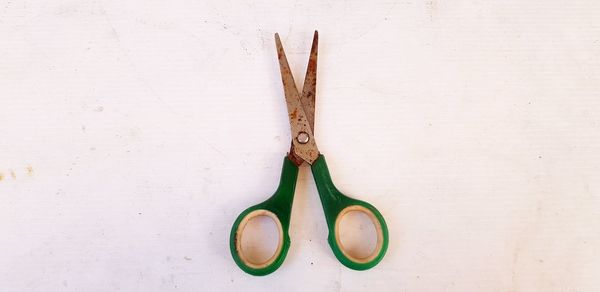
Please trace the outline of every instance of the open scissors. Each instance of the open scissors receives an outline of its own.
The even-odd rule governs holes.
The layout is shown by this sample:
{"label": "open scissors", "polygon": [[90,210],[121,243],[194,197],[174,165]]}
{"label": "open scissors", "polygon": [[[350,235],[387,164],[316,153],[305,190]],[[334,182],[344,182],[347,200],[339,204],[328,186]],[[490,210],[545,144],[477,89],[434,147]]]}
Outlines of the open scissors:
{"label": "open scissors", "polygon": [[[239,215],[233,225],[230,236],[230,249],[234,260],[239,267],[246,272],[253,275],[265,275],[273,272],[282,264],[289,248],[290,242],[288,231],[296,182],[300,165],[305,162],[310,165],[324,211],[329,231],[328,240],[334,254],[340,262],[351,269],[360,270],[369,269],[381,261],[387,249],[388,243],[388,230],[384,219],[378,210],[369,203],[347,197],[338,190],[332,182],[324,156],[319,152],[314,136],[314,126],[318,37],[319,32],[315,31],[308,65],[303,87],[302,94],[298,92],[283,48],[278,34],[275,34],[276,45],[291,129],[292,138],[290,151],[284,159],[279,186],[273,195],[266,201],[248,208]],[[374,224],[377,235],[377,243],[371,254],[365,257],[357,257],[345,250],[340,240],[339,227],[340,219],[346,214],[353,211],[365,212]],[[278,230],[278,245],[273,255],[264,262],[253,262],[244,253],[242,246],[242,233],[249,220],[258,216],[269,216],[275,223]]]}

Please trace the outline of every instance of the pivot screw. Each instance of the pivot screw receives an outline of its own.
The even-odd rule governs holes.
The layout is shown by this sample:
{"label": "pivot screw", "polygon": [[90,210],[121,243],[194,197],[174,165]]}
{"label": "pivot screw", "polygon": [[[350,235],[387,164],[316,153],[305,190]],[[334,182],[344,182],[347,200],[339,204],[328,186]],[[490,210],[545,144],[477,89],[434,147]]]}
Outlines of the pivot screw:
{"label": "pivot screw", "polygon": [[304,144],[308,143],[310,139],[309,135],[305,132],[300,132],[297,136],[297,140],[300,144]]}

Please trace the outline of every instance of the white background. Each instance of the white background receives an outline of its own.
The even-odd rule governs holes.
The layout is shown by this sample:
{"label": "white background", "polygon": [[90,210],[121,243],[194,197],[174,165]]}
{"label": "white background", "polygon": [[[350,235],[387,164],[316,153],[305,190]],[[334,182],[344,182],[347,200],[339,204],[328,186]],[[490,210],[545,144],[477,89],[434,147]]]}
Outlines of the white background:
{"label": "white background", "polygon": [[[599,291],[600,282],[600,1],[591,1],[439,1],[60,1],[0,1],[0,287],[0,291],[395,291]],[[273,38],[279,31],[298,83],[302,82],[313,30],[320,32],[316,135],[320,150],[326,155],[333,179],[342,191],[375,204],[387,219],[390,231],[389,253],[377,267],[364,272],[349,270],[336,261],[326,241],[327,228],[310,171],[304,166],[299,177],[290,230],[292,245],[284,265],[266,278],[247,275],[232,262],[228,246],[230,227],[239,212],[271,195],[278,182],[282,159],[289,146],[289,128]]]}

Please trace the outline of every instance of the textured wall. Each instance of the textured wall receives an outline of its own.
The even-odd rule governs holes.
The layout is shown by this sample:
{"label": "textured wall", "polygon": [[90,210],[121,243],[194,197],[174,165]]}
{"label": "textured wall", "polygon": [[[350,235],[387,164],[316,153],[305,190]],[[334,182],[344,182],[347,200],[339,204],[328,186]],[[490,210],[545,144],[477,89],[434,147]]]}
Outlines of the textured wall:
{"label": "textured wall", "polygon": [[[209,1],[24,1],[0,1],[0,291],[351,291],[599,291],[600,280],[600,2],[596,1]],[[375,204],[386,217],[390,230],[390,247],[386,258],[375,268],[362,273],[339,265],[326,242],[327,228],[311,175],[306,167],[301,170],[290,229],[292,244],[286,261],[276,273],[260,279],[243,273],[232,261],[228,247],[229,226],[246,206],[263,200],[276,189],[282,159],[289,146],[289,128],[272,35],[279,31],[298,83],[302,81],[313,30],[320,32],[316,135],[320,150],[326,155],[334,181],[342,191]]]}

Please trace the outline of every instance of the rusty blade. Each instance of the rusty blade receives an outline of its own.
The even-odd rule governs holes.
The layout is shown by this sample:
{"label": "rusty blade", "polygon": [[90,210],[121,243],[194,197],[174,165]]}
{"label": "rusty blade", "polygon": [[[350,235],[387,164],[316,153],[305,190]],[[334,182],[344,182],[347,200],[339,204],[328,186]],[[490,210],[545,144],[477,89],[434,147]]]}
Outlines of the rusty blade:
{"label": "rusty blade", "polygon": [[316,84],[317,65],[318,45],[318,31],[315,31],[314,33],[309,60],[305,77],[304,82],[302,94],[300,98],[302,105],[307,116],[308,121],[314,135],[315,130],[314,126],[315,112]]}
{"label": "rusty blade", "polygon": [[283,84],[284,88],[284,92],[286,100],[293,99],[298,99],[298,91],[292,74],[282,44],[278,33],[275,34],[276,45],[281,74]]}
{"label": "rusty blade", "polygon": [[[292,145],[292,150],[295,155],[310,164],[311,164],[317,159],[319,154],[311,126],[303,107],[283,48],[279,35],[275,33],[275,38],[283,85],[289,120],[291,129]],[[307,142],[301,143],[298,139],[299,133],[304,133],[309,136]]]}

